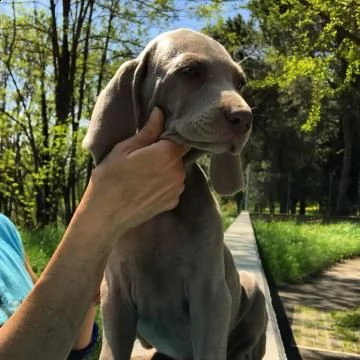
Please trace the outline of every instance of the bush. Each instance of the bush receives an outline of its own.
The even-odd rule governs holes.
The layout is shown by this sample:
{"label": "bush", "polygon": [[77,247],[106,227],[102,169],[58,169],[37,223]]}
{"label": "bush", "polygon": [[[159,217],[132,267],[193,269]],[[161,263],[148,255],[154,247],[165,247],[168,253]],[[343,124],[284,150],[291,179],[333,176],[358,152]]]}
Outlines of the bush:
{"label": "bush", "polygon": [[277,284],[296,282],[300,281],[310,276],[317,274],[333,264],[347,258],[360,255],[360,227],[355,224],[348,223],[330,224],[326,225],[320,224],[301,224],[299,225],[294,222],[273,222],[255,221],[253,223],[259,247],[265,264],[268,268]]}
{"label": "bush", "polygon": [[36,274],[40,275],[49,261],[56,248],[60,241],[63,235],[65,228],[61,226],[56,227],[52,225],[49,225],[41,229],[33,230],[21,230],[20,233],[23,240],[24,247],[29,258],[33,269]]}

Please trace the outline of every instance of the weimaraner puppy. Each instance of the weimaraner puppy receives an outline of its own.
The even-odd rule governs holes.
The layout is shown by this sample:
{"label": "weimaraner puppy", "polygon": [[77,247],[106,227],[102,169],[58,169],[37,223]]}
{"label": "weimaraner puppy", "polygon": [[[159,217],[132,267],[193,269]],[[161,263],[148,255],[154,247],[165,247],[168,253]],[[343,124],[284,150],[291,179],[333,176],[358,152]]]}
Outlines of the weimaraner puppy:
{"label": "weimaraner puppy", "polygon": [[242,176],[239,154],[249,137],[252,121],[250,108],[239,93],[246,79],[241,67],[233,61],[222,45],[205,35],[185,28],[162,34],[151,41],[138,58],[124,63],[98,97],[84,145],[92,152],[96,165],[119,142],[133,135],[145,122],[154,106],[161,108],[165,114],[166,123],[162,138],[189,145],[191,149],[186,158],[186,171],[185,189],[176,208],[161,214],[144,224],[128,232],[112,253],[106,268],[101,291],[101,308],[104,326],[101,359],[129,360],[136,335],[145,347],[153,347],[159,352],[177,360],[257,360],[262,358],[265,350],[265,332],[267,321],[264,297],[252,275],[244,272],[239,275],[230,252],[223,242],[223,229],[219,211],[203,172],[195,162],[204,153],[212,154],[210,176],[213,188],[220,194],[231,194],[242,188]]}

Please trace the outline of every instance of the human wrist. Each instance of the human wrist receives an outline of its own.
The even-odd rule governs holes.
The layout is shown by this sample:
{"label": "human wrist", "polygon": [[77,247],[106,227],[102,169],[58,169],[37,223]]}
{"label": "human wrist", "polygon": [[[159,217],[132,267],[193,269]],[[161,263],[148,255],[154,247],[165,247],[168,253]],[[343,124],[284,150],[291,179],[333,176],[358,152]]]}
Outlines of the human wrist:
{"label": "human wrist", "polygon": [[119,238],[123,234],[128,230],[121,214],[125,214],[126,210],[121,201],[113,201],[114,193],[105,188],[111,186],[108,184],[104,186],[104,175],[102,171],[98,171],[95,168],[86,190],[78,207],[74,216],[74,220],[86,223],[86,226],[94,232],[99,232],[103,236],[111,240],[115,237]]}

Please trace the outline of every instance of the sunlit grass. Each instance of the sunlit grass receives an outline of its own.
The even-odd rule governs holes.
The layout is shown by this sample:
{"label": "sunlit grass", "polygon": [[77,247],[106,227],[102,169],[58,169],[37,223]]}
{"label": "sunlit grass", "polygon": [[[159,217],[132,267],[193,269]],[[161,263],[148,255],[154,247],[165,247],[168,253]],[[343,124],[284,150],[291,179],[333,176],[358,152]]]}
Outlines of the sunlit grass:
{"label": "sunlit grass", "polygon": [[319,273],[331,265],[346,258],[360,255],[360,225],[349,223],[327,224],[301,224],[299,225],[294,222],[267,222],[259,220],[253,222],[256,235],[263,259],[273,278],[277,284],[296,282],[300,281],[308,277]]}
{"label": "sunlit grass", "polygon": [[347,351],[360,352],[360,308],[351,309],[337,312],[332,314],[334,322],[333,330],[337,337],[341,339],[346,344]]}
{"label": "sunlit grass", "polygon": [[235,220],[238,215],[237,213],[237,209],[235,201],[230,201],[221,203],[220,204],[222,221],[224,230],[226,230],[232,223]]}
{"label": "sunlit grass", "polygon": [[22,230],[20,231],[23,241],[24,247],[29,258],[33,269],[37,275],[40,275],[43,270],[50,259],[61,239],[63,235],[65,227],[61,226],[57,226],[57,227],[49,225],[41,229],[35,230]]}

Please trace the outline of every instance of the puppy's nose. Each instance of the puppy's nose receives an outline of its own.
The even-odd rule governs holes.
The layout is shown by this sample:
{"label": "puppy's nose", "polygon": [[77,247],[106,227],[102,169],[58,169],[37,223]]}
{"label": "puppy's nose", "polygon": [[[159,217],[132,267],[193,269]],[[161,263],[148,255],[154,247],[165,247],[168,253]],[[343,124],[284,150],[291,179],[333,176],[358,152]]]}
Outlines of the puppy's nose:
{"label": "puppy's nose", "polygon": [[238,131],[241,133],[246,133],[251,129],[252,121],[253,116],[252,115],[250,108],[234,108],[226,110],[225,111],[225,117],[226,121],[233,125],[236,129]]}

